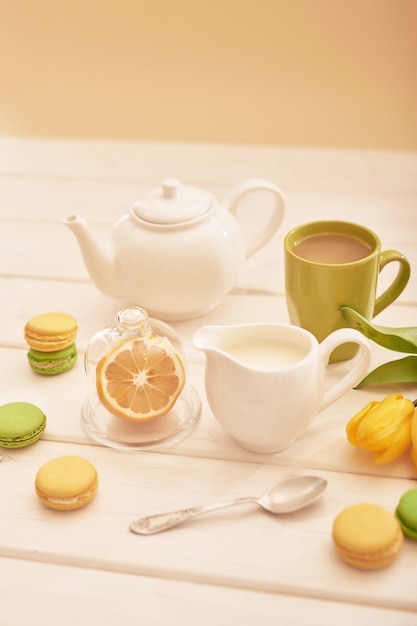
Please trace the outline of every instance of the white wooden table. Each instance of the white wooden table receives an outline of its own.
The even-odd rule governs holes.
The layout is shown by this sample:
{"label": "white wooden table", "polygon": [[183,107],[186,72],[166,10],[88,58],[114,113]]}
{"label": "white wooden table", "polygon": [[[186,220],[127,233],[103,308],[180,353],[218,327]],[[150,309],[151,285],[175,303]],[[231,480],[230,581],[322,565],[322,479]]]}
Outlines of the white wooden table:
{"label": "white wooden table", "polygon": [[[412,262],[411,280],[398,301],[377,318],[381,324],[396,326],[417,325],[417,154],[155,143],[122,143],[2,138],[0,142],[0,404],[17,400],[36,403],[48,415],[47,429],[42,439],[28,448],[12,451],[0,448],[0,613],[2,626],[18,624],[156,624],[316,624],[321,626],[377,623],[401,625],[417,623],[417,544],[407,539],[396,563],[378,572],[359,572],[342,563],[331,542],[332,521],[340,509],[361,501],[375,502],[393,511],[403,492],[416,486],[414,468],[407,457],[387,466],[377,467],[368,455],[348,445],[344,431],[347,421],[371,399],[380,399],[394,390],[392,386],[353,390],[320,416],[303,437],[281,454],[259,455],[242,450],[223,431],[209,410],[204,394],[204,356],[191,347],[192,333],[203,324],[254,321],[288,322],[284,294],[282,239],[291,226],[314,219],[335,218],[360,222],[378,232],[384,248],[399,248]],[[246,262],[236,287],[214,311],[200,319],[172,324],[184,340],[191,382],[201,395],[204,410],[197,428],[188,439],[164,451],[121,452],[96,444],[82,429],[79,414],[87,390],[82,359],[89,339],[112,320],[115,312],[125,304],[102,295],[89,280],[74,236],[61,222],[66,215],[77,212],[88,220],[97,236],[107,242],[113,222],[139,197],[166,177],[174,175],[184,182],[206,188],[220,199],[236,184],[252,175],[268,178],[280,186],[286,198],[286,216],[279,233],[263,250]],[[141,537],[128,532],[129,522],[140,516],[241,495],[261,494],[268,486],[288,476],[313,472],[328,479],[328,488],[318,502],[300,512],[279,518],[250,507],[221,510],[159,535]],[[54,378],[37,376],[27,365],[23,326],[31,315],[54,310],[69,312],[77,318],[79,358],[73,370]],[[98,469],[100,485],[96,498],[87,508],[66,514],[49,511],[36,499],[33,482],[38,467],[51,457],[75,453],[90,459]],[[373,344],[373,367],[398,356]],[[396,385],[395,390],[411,398],[417,397],[417,385]]]}

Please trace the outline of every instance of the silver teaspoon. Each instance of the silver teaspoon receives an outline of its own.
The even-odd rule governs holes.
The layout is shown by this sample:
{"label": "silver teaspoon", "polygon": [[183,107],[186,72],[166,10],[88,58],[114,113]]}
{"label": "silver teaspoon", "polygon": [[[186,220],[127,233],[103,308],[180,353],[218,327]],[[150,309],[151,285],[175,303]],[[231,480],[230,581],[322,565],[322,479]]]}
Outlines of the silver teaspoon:
{"label": "silver teaspoon", "polygon": [[182,523],[193,517],[215,510],[241,504],[254,503],[273,514],[283,514],[296,511],[305,507],[318,498],[327,486],[327,480],[316,476],[302,476],[291,478],[277,484],[268,490],[259,498],[249,496],[245,497],[239,497],[229,502],[215,503],[204,506],[197,506],[176,511],[148,516],[135,520],[129,527],[132,532],[144,535],[149,535],[163,531]]}

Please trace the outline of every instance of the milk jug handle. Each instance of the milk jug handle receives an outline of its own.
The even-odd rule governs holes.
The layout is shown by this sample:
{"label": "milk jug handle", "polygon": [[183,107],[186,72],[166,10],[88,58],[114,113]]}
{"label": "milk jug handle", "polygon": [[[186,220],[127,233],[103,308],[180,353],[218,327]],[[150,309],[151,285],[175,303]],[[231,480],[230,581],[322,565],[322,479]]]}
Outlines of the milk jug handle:
{"label": "milk jug handle", "polygon": [[370,364],[372,355],[369,342],[359,331],[352,329],[340,329],[333,332],[322,341],[319,347],[324,366],[326,368],[329,362],[330,355],[335,348],[345,343],[353,343],[358,344],[361,349],[358,355],[353,359],[346,362],[349,371],[339,379],[337,383],[325,391],[319,411],[322,411],[332,404],[345,393],[356,386],[366,374]]}
{"label": "milk jug handle", "polygon": [[285,199],[280,189],[274,184],[268,180],[257,178],[252,178],[243,182],[226,195],[222,204],[228,210],[239,220],[238,211],[237,213],[239,203],[242,198],[252,192],[259,191],[270,191],[275,197],[275,201],[273,211],[270,217],[264,225],[259,229],[254,229],[253,235],[247,238],[245,257],[248,258],[265,245],[274,235],[277,231],[283,220],[285,208]]}

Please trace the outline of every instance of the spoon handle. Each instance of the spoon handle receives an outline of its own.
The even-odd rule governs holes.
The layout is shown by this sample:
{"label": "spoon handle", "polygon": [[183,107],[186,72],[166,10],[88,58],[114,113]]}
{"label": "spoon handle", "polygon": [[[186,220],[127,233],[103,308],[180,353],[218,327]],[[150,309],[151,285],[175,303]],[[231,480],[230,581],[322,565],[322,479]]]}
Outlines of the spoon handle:
{"label": "spoon handle", "polygon": [[132,532],[143,535],[148,535],[157,533],[168,529],[178,525],[193,517],[212,511],[236,505],[257,502],[256,498],[248,496],[249,497],[240,497],[228,502],[222,503],[218,503],[202,506],[197,506],[175,511],[143,517],[132,522],[129,527]]}

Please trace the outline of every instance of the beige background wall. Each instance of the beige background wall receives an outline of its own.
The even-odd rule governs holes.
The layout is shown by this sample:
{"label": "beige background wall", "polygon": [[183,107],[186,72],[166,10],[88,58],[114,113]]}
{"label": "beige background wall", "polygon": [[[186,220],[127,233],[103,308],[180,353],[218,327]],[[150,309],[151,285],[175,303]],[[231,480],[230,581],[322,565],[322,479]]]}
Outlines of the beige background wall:
{"label": "beige background wall", "polygon": [[417,149],[417,0],[12,0],[0,0],[0,134],[122,139],[171,140],[401,149]]}

